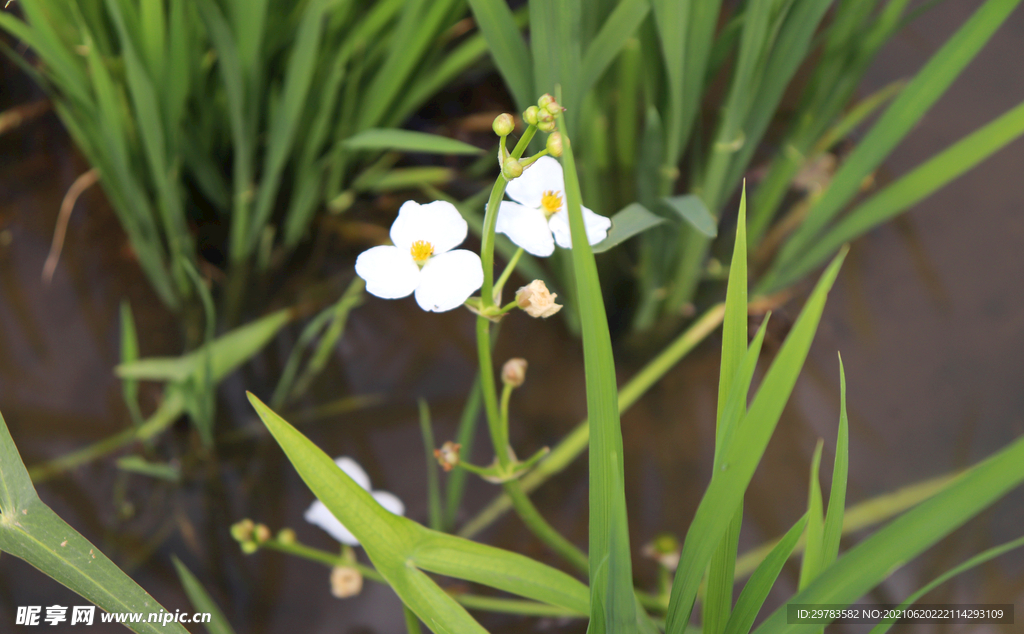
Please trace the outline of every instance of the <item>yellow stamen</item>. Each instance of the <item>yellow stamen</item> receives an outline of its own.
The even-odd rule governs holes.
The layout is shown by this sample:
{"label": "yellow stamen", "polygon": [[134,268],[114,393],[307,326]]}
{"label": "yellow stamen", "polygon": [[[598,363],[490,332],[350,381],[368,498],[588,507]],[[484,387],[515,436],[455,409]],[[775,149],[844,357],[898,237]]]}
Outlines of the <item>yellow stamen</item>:
{"label": "yellow stamen", "polygon": [[562,207],[562,200],[561,193],[549,190],[543,193],[541,202],[542,210],[549,219],[554,213],[559,212]]}
{"label": "yellow stamen", "polygon": [[420,240],[413,243],[410,250],[411,255],[414,261],[421,266],[433,255],[434,251],[433,245],[426,241]]}

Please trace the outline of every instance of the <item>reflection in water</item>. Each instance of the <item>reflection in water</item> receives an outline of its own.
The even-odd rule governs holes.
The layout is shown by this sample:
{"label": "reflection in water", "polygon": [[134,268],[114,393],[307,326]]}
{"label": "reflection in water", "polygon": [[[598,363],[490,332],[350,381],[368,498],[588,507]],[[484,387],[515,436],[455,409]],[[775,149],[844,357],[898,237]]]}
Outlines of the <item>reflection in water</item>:
{"label": "reflection in water", "polygon": [[[924,204],[900,223],[877,230],[856,244],[832,295],[807,366],[747,496],[741,550],[783,533],[804,510],[810,457],[817,438],[825,438],[824,481],[829,479],[838,413],[837,349],[846,363],[851,424],[850,503],[974,463],[1024,432],[1024,298],[1024,262],[1018,252],[1024,241],[1024,195],[1016,186],[1024,149],[1019,143]],[[129,423],[111,367],[118,361],[118,303],[127,297],[144,332],[144,354],[174,354],[182,349],[176,325],[150,292],[98,188],[84,194],[73,216],[61,265],[49,288],[39,281],[61,195],[86,166],[72,153],[53,116],[4,136],[0,159],[0,408],[29,465],[117,432]],[[301,542],[334,549],[329,537],[300,519],[312,498],[274,443],[265,436],[224,444],[215,456],[204,456],[183,424],[152,449],[154,458],[180,462],[185,481],[174,486],[120,473],[107,460],[39,487],[42,498],[172,610],[189,608],[169,561],[175,553],[209,586],[239,632],[398,632],[404,623],[392,591],[369,583],[357,600],[332,599],[326,567],[268,552],[245,558],[226,530],[241,517],[296,529]],[[452,437],[475,361],[472,319],[462,312],[428,316],[408,301],[371,300],[355,311],[329,371],[299,408],[350,394],[384,394],[384,405],[305,424],[304,431],[330,455],[354,455],[376,483],[406,500],[409,516],[423,522],[427,514],[415,399],[424,396],[431,404],[439,442]],[[710,474],[718,342],[713,336],[623,417],[627,486],[637,577],[650,585],[655,571],[637,547],[663,530],[683,534]],[[531,362],[527,382],[513,397],[512,442],[521,456],[555,443],[585,415],[581,351],[557,320],[542,322],[516,316],[507,321],[494,359],[522,356]],[[1024,90],[1024,76],[1001,72],[1009,50],[1019,52],[1024,16],[1018,11],[973,67],[886,165],[896,175],[1011,106]],[[868,599],[892,603],[975,552],[1019,536],[1024,520],[1024,495],[1017,491],[891,578]],[[910,73],[970,9],[950,2],[900,37],[868,79],[868,91]],[[927,602],[1013,602],[1024,597],[1024,556],[1018,551],[936,590]],[[587,519],[586,464],[582,459],[533,495],[542,512],[574,542],[585,546]],[[268,393],[292,341],[283,337],[270,352],[226,383],[219,402],[222,430],[255,424],[242,390]],[[74,604],[75,596],[16,559],[3,557],[0,613],[12,614],[18,605]],[[509,516],[480,538],[549,561],[553,557]],[[471,479],[465,508],[477,509],[492,497],[496,487]],[[521,631],[533,622],[508,617],[480,617],[495,632]],[[796,589],[797,566],[789,565],[770,601],[777,604]],[[531,630],[584,632],[583,624],[545,620]],[[620,383],[640,366],[620,350]],[[5,92],[0,109],[17,102],[30,94]],[[474,462],[489,461],[485,443],[478,440]],[[147,411],[155,405],[156,392],[143,392]],[[914,632],[944,631],[922,626]]]}

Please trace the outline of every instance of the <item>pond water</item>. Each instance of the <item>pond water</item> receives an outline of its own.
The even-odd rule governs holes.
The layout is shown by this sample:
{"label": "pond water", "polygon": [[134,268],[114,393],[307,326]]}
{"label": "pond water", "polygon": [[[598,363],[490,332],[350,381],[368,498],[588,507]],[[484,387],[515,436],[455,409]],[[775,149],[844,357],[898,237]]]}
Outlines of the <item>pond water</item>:
{"label": "pond water", "polygon": [[[804,510],[810,458],[818,437],[825,438],[824,486],[829,479],[838,415],[838,350],[846,365],[851,436],[849,504],[970,465],[1024,433],[1024,194],[1019,186],[1024,147],[1020,141],[894,222],[856,242],[832,294],[804,372],[747,496],[741,551],[784,532]],[[127,297],[142,328],[145,356],[180,352],[177,327],[149,290],[99,189],[86,191],[73,215],[62,260],[51,285],[39,281],[60,200],[72,181],[88,168],[71,149],[54,116],[48,115],[2,137],[0,145],[0,408],[26,462],[31,465],[110,435],[129,423],[112,369],[118,359],[118,304]],[[390,589],[368,583],[358,598],[341,601],[330,596],[326,567],[271,552],[243,556],[226,529],[244,516],[277,528],[293,526],[302,542],[332,550],[334,541],[301,518],[312,497],[271,439],[259,434],[223,445],[216,456],[199,459],[195,439],[181,423],[154,449],[154,457],[181,463],[186,480],[175,486],[120,474],[108,459],[39,486],[41,498],[170,609],[190,609],[169,559],[175,553],[211,590],[238,632],[385,633],[405,631],[399,605]],[[373,298],[354,312],[329,368],[304,404],[321,403],[349,394],[381,394],[385,404],[308,423],[302,429],[329,454],[355,456],[378,486],[405,500],[409,517],[425,522],[424,457],[416,417],[416,398],[430,400],[439,443],[452,436],[475,367],[473,320],[462,311],[439,315],[422,314],[411,301],[387,302]],[[655,572],[638,547],[663,530],[683,535],[709,477],[718,368],[716,336],[712,336],[623,417],[627,487],[637,575],[649,583]],[[558,441],[585,415],[580,346],[557,320],[543,323],[514,317],[504,325],[495,360],[521,355],[531,361],[527,383],[513,396],[513,443],[522,456]],[[900,174],[1024,98],[1024,75],[1019,70],[1024,14],[1020,9],[888,162],[880,177]],[[873,602],[894,602],[975,552],[1020,536],[1024,520],[1024,494],[1018,490],[891,577],[869,598]],[[971,3],[943,3],[894,40],[865,80],[865,93],[912,73],[971,12]],[[945,585],[927,598],[928,603],[1013,602],[1024,600],[1024,554],[1015,552]],[[220,394],[221,430],[258,426],[242,391],[269,391],[297,332],[289,331],[263,356],[226,382]],[[587,517],[586,465],[582,459],[531,496],[547,518],[574,542],[585,546]],[[18,605],[75,604],[76,596],[19,560],[4,555],[0,560],[0,620],[7,624]],[[510,515],[486,531],[480,539],[553,562],[554,558]],[[481,616],[491,632],[584,632],[582,623]],[[0,110],[41,96],[3,62]],[[496,487],[471,479],[463,519],[489,501]],[[796,589],[797,566],[788,566],[772,599],[777,604]],[[620,384],[641,362],[620,350]],[[358,250],[350,246],[335,257],[342,272]],[[777,313],[779,323],[796,316],[799,300]],[[144,390],[144,407],[154,406],[157,391]],[[918,625],[914,632],[966,631]],[[482,441],[475,461],[488,459]]]}

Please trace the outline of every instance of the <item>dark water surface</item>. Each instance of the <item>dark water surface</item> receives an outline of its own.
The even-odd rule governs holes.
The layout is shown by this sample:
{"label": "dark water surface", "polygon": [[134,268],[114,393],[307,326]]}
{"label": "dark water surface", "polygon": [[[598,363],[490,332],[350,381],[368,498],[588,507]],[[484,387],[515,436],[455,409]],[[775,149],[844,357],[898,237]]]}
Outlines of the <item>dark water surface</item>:
{"label": "dark water surface", "polygon": [[[831,296],[811,356],[747,497],[742,550],[782,533],[804,510],[810,459],[818,437],[825,438],[824,479],[827,487],[838,416],[838,350],[846,365],[851,436],[849,504],[978,462],[1024,432],[1024,195],[1021,188],[1024,147],[1019,141],[906,215],[856,242]],[[61,197],[86,166],[74,153],[51,115],[0,138],[0,408],[28,465],[52,458],[121,430],[129,423],[112,370],[118,359],[118,303],[127,296],[142,329],[144,355],[175,354],[181,349],[177,326],[149,290],[99,189],[87,191],[74,212],[61,264],[51,286],[39,281]],[[195,438],[180,424],[156,446],[154,458],[181,462],[186,481],[178,487],[120,475],[109,459],[39,486],[42,499],[105,552],[169,609],[189,609],[169,558],[176,553],[212,591],[238,632],[382,633],[405,631],[399,605],[390,589],[368,583],[360,597],[341,601],[330,596],[326,567],[268,551],[245,557],[226,533],[230,523],[247,516],[277,529],[291,525],[305,543],[333,550],[334,541],[300,517],[312,498],[274,443],[265,437],[227,444],[214,459],[196,460]],[[310,423],[304,429],[329,455],[351,455],[365,466],[375,485],[405,500],[410,518],[426,522],[423,450],[416,421],[415,398],[430,399],[439,442],[451,437],[476,365],[472,318],[464,312],[424,315],[411,301],[389,302],[372,298],[353,315],[329,369],[307,404],[351,394],[383,394],[387,404]],[[654,569],[637,548],[661,531],[683,535],[710,475],[719,340],[713,336],[623,417],[627,487],[638,577],[651,581]],[[545,323],[515,317],[505,321],[495,360],[521,355],[531,362],[527,382],[513,397],[512,441],[522,456],[556,442],[585,415],[580,347],[557,320]],[[1020,66],[1024,13],[1020,9],[887,163],[881,177],[900,174],[1024,99],[1024,76]],[[1018,490],[891,577],[868,599],[893,603],[970,555],[1024,533],[1024,495]],[[865,93],[912,73],[970,13],[975,3],[947,1],[894,40],[866,78]],[[1024,610],[1024,554],[1017,551],[947,584],[926,598],[926,602],[1014,602]],[[0,558],[0,632],[10,631],[18,605],[72,605],[81,599],[20,561],[5,555]],[[579,461],[532,496],[547,518],[578,544],[586,544],[586,464]],[[295,333],[273,343],[272,351],[226,383],[219,402],[223,427],[256,425],[242,390],[269,390]],[[506,517],[481,536],[483,540],[553,562],[554,558],[512,517]],[[491,631],[584,631],[582,624],[481,617]],[[0,110],[40,96],[3,63]],[[471,480],[465,507],[475,511],[489,500],[496,487]],[[796,590],[797,566],[786,568],[772,600],[778,603]],[[1016,629],[915,626],[913,632],[1009,632]],[[621,383],[641,365],[621,353]],[[775,316],[781,322],[798,314],[796,301]],[[115,500],[118,489],[133,508],[130,517]],[[146,391],[143,407],[152,408],[157,392]],[[482,433],[476,462],[487,460]]]}

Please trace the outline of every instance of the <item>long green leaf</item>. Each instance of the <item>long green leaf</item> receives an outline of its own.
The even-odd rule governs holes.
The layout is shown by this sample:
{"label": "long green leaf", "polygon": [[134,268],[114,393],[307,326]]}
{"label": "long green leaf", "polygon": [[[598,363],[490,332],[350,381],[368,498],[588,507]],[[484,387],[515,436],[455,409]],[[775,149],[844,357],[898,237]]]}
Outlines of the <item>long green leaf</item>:
{"label": "long green leaf", "polygon": [[784,565],[791,555],[807,523],[806,514],[791,528],[756,569],[744,587],[736,602],[735,607],[724,630],[725,634],[747,634]]}
{"label": "long green leaf", "polygon": [[515,20],[511,10],[505,0],[468,0],[475,19],[488,45],[496,65],[520,109],[525,110],[537,97],[534,92],[533,68],[530,53],[527,46],[515,25]]}
{"label": "long green leaf", "polygon": [[716,219],[711,213],[701,197],[694,195],[682,195],[662,199],[661,203],[669,208],[682,219],[703,235],[710,238],[716,237],[718,231]]}
{"label": "long green leaf", "polygon": [[579,89],[582,97],[586,95],[593,86],[599,80],[630,38],[631,38],[650,11],[650,0],[625,0],[617,5],[593,40],[589,43],[583,56]]}
{"label": "long green leaf", "polygon": [[181,582],[196,612],[207,613],[211,615],[211,622],[205,626],[208,634],[235,634],[226,617],[200,582],[175,555],[172,560]]}
{"label": "long green leaf", "polygon": [[483,153],[482,149],[454,139],[437,135],[414,131],[397,129],[367,129],[345,140],[342,145],[351,150],[394,150],[398,151],[440,154],[474,155]]}
{"label": "long green leaf", "polygon": [[881,163],[952,83],[960,73],[976,55],[1018,4],[1021,0],[987,0],[942,47],[906,87],[859,144],[836,175],[827,191],[811,209],[805,221],[780,252],[778,263],[788,264],[811,245],[828,223],[856,193],[864,178]]}
{"label": "long green leaf", "polygon": [[[723,415],[730,398],[737,414],[745,410],[750,377],[743,377],[737,382],[737,376],[742,375],[741,368],[748,351],[747,340],[747,259],[745,230],[746,222],[746,196],[744,187],[740,202],[737,228],[726,296],[716,423],[715,471],[719,468],[719,460],[725,449],[727,428]],[[706,634],[718,634],[724,630],[732,609],[733,585],[738,538],[742,521],[742,507],[737,510],[729,528],[713,556],[708,574],[707,589],[703,610],[703,624]]]}
{"label": "long green leaf", "polygon": [[[1017,548],[1024,547],[1024,536],[1017,539],[986,550],[944,573],[915,592],[906,599],[893,611],[899,613],[902,609],[910,606],[920,598],[951,578],[969,570],[998,556]],[[870,634],[885,634],[891,627],[896,619],[888,619],[881,622],[872,629]]]}
{"label": "long green leaf", "polygon": [[672,591],[666,626],[666,634],[681,634],[687,625],[702,577],[715,549],[723,536],[765,450],[805,359],[822,313],[828,292],[834,282],[845,255],[845,250],[832,263],[820,279],[760,387],[745,417],[741,420],[722,460],[722,469],[715,472],[686,535]]}
{"label": "long green leaf", "polygon": [[[625,632],[636,626],[635,600],[632,585],[632,571],[624,487],[622,438],[620,426],[615,369],[609,330],[594,257],[589,245],[582,218],[580,189],[571,144],[566,142],[562,160],[565,178],[566,205],[569,214],[572,243],[572,259],[582,327],[588,416],[590,421],[590,492],[589,549],[591,634]],[[570,139],[564,118],[558,116],[559,129],[566,140]]]}
{"label": "long green leaf", "polygon": [[823,443],[820,439],[816,445],[812,460],[809,488],[807,514],[808,520],[804,552],[800,572],[799,587],[804,589],[820,572],[822,567],[823,523],[822,500],[819,473]]}
{"label": "long green leaf", "polygon": [[849,427],[846,404],[846,379],[841,357],[839,355],[840,377],[840,418],[829,501],[824,526],[822,553],[822,570],[834,563],[838,555],[840,540],[843,530],[849,463]]}
{"label": "long green leaf", "polygon": [[[39,499],[4,420],[0,414],[0,550],[22,559],[107,612],[131,612],[144,614],[144,621],[152,614],[167,612],[160,605],[101,552]],[[157,623],[142,622],[126,625],[134,632],[152,634],[171,632],[186,634],[186,630],[179,624],[173,622],[169,628]]]}
{"label": "long green leaf", "polygon": [[[1024,436],[971,469],[944,490],[898,518],[863,541],[841,557],[809,586],[792,597],[790,604],[830,604],[849,605],[885,579],[898,567],[912,559],[960,526],[1024,481]],[[782,605],[755,632],[759,634],[785,634],[818,631],[821,624],[788,624],[787,607]]]}
{"label": "long green leaf", "polygon": [[1024,102],[934,156],[855,208],[819,239],[809,246],[805,254],[781,270],[774,280],[765,280],[765,290],[769,291],[790,283],[818,265],[842,244],[862,235],[874,227],[900,214],[946,185],[1024,134]]}

